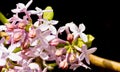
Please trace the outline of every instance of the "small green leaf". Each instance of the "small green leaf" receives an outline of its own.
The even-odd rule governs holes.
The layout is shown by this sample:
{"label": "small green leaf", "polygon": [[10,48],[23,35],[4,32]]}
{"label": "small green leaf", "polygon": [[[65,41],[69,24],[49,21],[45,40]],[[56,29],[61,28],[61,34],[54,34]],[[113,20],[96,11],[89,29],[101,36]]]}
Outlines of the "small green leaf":
{"label": "small green leaf", "polygon": [[29,32],[29,28],[33,25],[31,24],[27,24],[25,28],[26,31]]}
{"label": "small green leaf", "polygon": [[0,12],[0,21],[4,24],[9,23],[7,18],[1,13],[3,12]]}
{"label": "small green leaf", "polygon": [[57,64],[55,63],[51,63],[47,64],[48,71],[49,69],[50,71],[54,69],[56,65],[57,67]]}
{"label": "small green leaf", "polygon": [[21,51],[21,47],[18,47],[14,49],[13,52],[13,53],[17,53],[17,52]]}
{"label": "small green leaf", "polygon": [[78,40],[73,41],[73,44],[76,45],[81,48],[84,43],[82,39],[80,38],[76,39]]}
{"label": "small green leaf", "polygon": [[47,20],[52,20],[54,15],[54,14],[53,10],[51,6],[48,6],[44,9],[46,10],[50,10],[52,11],[44,12],[43,14],[43,18]]}
{"label": "small green leaf", "polygon": [[93,40],[95,39],[92,35],[88,34],[87,36],[88,38],[88,42],[84,43],[89,47],[91,47]]}
{"label": "small green leaf", "polygon": [[61,48],[67,45],[65,44],[59,43],[61,44],[59,44],[55,47],[60,48]]}

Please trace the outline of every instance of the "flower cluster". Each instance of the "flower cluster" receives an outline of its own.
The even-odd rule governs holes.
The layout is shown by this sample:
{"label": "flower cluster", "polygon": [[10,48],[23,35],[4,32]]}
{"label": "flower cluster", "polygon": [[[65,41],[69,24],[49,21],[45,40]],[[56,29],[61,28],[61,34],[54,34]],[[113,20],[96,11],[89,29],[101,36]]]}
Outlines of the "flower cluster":
{"label": "flower cluster", "polygon": [[[49,6],[47,7],[43,10],[41,8],[37,7],[36,6],[35,10],[28,10],[28,8],[31,4],[33,1],[34,0],[30,0],[26,5],[22,3],[20,3],[16,4],[16,9],[12,9],[13,15],[12,17],[8,19],[8,22],[3,25],[0,25],[0,67],[3,69],[0,71],[5,72],[46,72],[49,70],[55,69],[54,68],[55,66],[59,66],[59,68],[66,69],[72,69],[74,70],[79,67],[82,66],[86,68],[91,68],[87,66],[90,64],[89,57],[90,54],[96,51],[97,47],[91,48],[90,47],[94,38],[92,35],[84,33],[85,29],[85,25],[83,24],[79,24],[79,28],[74,22],[66,23],[65,26],[62,26],[57,29],[56,28],[54,25],[58,24],[58,21],[56,20],[52,20],[53,18],[53,11],[52,7]],[[64,40],[58,37],[58,36],[62,34],[62,32],[66,32],[67,35],[66,40]],[[31,15],[35,15],[38,17],[37,21],[36,21],[33,23],[31,16]],[[24,13],[24,15],[23,17],[19,17],[20,13]]]}

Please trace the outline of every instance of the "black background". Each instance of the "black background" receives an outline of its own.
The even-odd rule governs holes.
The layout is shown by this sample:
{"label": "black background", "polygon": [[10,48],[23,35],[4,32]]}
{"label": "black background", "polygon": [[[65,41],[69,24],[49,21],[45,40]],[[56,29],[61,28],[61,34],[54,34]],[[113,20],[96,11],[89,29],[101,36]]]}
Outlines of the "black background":
{"label": "black background", "polygon": [[[101,57],[113,60],[118,61],[120,62],[120,43],[119,45],[120,37],[119,27],[120,21],[120,17],[119,13],[120,7],[118,3],[120,2],[110,1],[93,1],[71,0],[34,0],[30,7],[27,9],[33,9],[37,6],[43,9],[47,6],[52,6],[55,15],[54,16],[54,20],[58,20],[59,22],[57,26],[56,24],[57,29],[59,26],[62,26],[69,22],[73,22],[72,21],[78,25],[81,23],[84,23],[86,27],[86,29],[85,33],[88,34],[92,34],[95,38],[95,40],[93,42],[92,47],[96,47],[98,48],[96,52],[94,54]],[[16,7],[16,3],[21,2],[26,4],[29,0],[2,0],[2,3],[0,0],[0,11],[8,18],[12,16],[11,9],[17,8]],[[113,71],[97,67],[91,64],[91,66],[92,70],[87,70],[81,67],[74,72],[81,72],[79,71],[88,72],[115,72]],[[63,70],[56,68],[55,69],[53,72],[62,72],[60,71],[67,72],[72,70]]]}

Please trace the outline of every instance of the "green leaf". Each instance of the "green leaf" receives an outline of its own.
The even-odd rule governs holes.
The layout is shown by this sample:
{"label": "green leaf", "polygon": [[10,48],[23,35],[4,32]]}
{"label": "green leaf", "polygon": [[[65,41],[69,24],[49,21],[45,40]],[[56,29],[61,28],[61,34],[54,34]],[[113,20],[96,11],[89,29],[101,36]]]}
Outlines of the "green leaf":
{"label": "green leaf", "polygon": [[21,51],[21,47],[18,47],[14,49],[13,52],[13,53],[17,53],[17,52]]}
{"label": "green leaf", "polygon": [[48,6],[44,9],[46,10],[50,10],[52,11],[44,12],[43,14],[43,18],[48,20],[52,20],[54,15],[54,14],[53,10],[51,6]]}
{"label": "green leaf", "polygon": [[65,44],[60,43],[55,47],[60,48],[61,48],[67,45]]}
{"label": "green leaf", "polygon": [[0,21],[4,24],[9,23],[7,18],[1,13],[3,12],[0,12]]}
{"label": "green leaf", "polygon": [[88,34],[87,36],[88,38],[88,42],[84,43],[89,47],[91,47],[93,40],[95,39],[92,35]]}
{"label": "green leaf", "polygon": [[29,32],[29,28],[33,25],[31,24],[27,24],[25,28],[26,31]]}
{"label": "green leaf", "polygon": [[81,48],[84,43],[82,39],[80,38],[76,39],[78,40],[73,41],[73,44],[76,45]]}
{"label": "green leaf", "polygon": [[55,63],[51,63],[47,64],[48,71],[49,70],[53,70],[55,67],[56,66],[58,65]]}

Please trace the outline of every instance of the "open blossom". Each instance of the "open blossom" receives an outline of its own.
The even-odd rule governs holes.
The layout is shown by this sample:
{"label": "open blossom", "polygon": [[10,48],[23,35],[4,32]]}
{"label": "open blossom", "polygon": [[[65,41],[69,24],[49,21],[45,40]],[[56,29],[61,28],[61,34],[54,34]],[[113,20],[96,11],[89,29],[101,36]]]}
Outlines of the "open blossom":
{"label": "open blossom", "polygon": [[51,21],[45,20],[43,18],[42,22],[43,20],[43,24],[40,25],[39,28],[41,31],[44,31],[49,29],[50,30],[52,34],[56,35],[57,34],[57,30],[56,29],[53,25],[55,25],[59,22],[55,20],[49,20]]}
{"label": "open blossom", "polygon": [[85,42],[89,41],[88,40],[87,35],[84,33],[82,32],[86,29],[85,28],[84,24],[79,24],[79,28],[72,22],[70,23],[65,24],[70,28],[70,29],[73,33],[74,37],[75,40],[79,35],[81,39]]}
{"label": "open blossom", "polygon": [[18,7],[15,9],[10,10],[14,13],[18,13],[22,12],[27,11],[27,9],[31,4],[33,1],[34,0],[30,0],[26,5],[22,3],[18,3],[16,6]]}
{"label": "open blossom", "polygon": [[78,51],[82,52],[79,57],[80,60],[83,60],[85,57],[85,61],[89,64],[90,64],[89,60],[89,56],[92,52],[93,53],[98,49],[96,47],[92,48],[91,48],[87,50],[87,46],[85,45],[84,45],[81,47],[83,48],[75,47]]}
{"label": "open blossom", "polygon": [[0,66],[4,66],[6,63],[6,59],[8,58],[12,60],[13,61],[20,61],[22,59],[17,53],[13,53],[13,51],[15,48],[20,46],[21,45],[17,44],[10,45],[8,49],[2,44],[0,44],[0,59],[1,63],[0,61]]}

